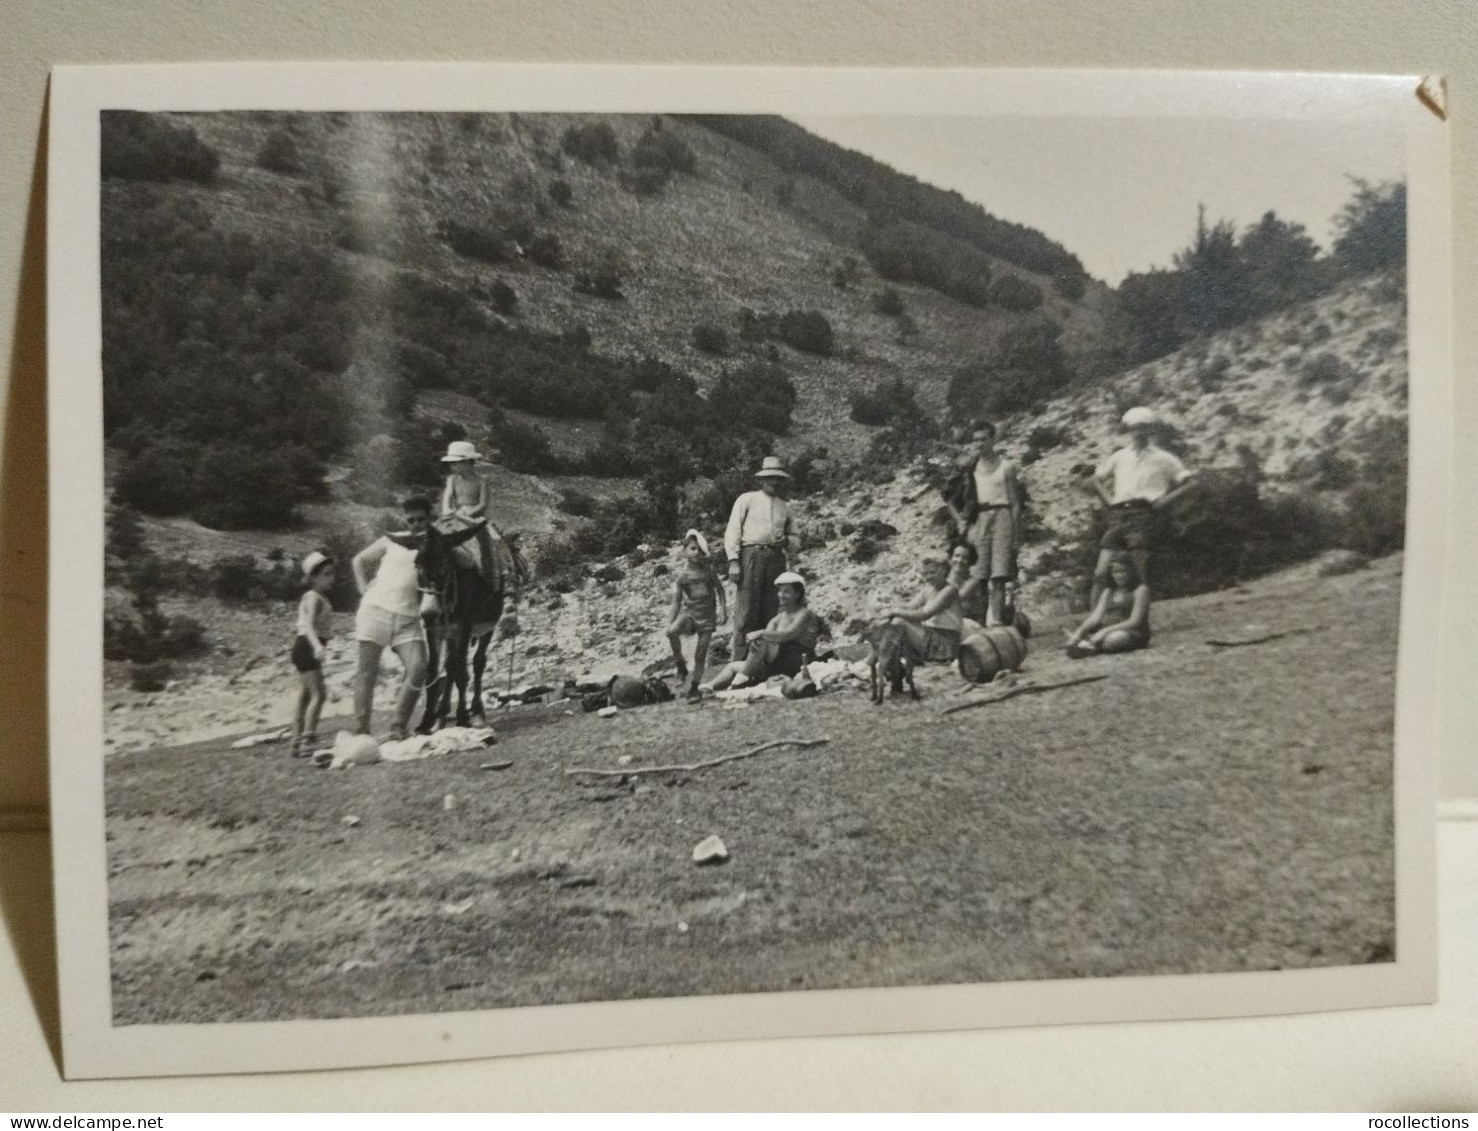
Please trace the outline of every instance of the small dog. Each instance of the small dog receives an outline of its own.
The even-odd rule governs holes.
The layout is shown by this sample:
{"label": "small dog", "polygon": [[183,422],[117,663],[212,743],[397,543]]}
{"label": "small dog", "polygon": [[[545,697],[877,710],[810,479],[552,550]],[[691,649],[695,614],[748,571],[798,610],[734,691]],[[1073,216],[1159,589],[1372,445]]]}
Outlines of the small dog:
{"label": "small dog", "polygon": [[914,682],[913,669],[920,660],[902,625],[895,622],[889,622],[876,626],[870,640],[873,650],[870,664],[871,682],[871,700],[880,705],[883,700],[882,678],[887,681],[894,696],[901,695],[905,681],[914,700],[921,698]]}

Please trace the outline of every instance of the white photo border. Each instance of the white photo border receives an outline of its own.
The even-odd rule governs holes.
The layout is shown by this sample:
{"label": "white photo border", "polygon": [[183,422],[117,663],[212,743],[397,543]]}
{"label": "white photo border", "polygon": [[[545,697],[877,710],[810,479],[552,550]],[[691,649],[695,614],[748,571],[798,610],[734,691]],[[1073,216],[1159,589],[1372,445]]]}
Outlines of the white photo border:
{"label": "white photo border", "polygon": [[[71,1078],[323,1069],[641,1044],[1307,1012],[1430,1002],[1436,995],[1435,824],[1439,608],[1451,465],[1451,252],[1446,128],[1415,97],[1420,77],[1176,72],[920,70],[340,63],[58,67],[51,85],[48,211],[48,293],[50,484],[49,684],[51,801],[64,1071]],[[179,110],[645,112],[1223,119],[1370,122],[1401,129],[1407,138],[1410,464],[1395,727],[1396,960],[1387,964],[1302,970],[798,992],[589,1003],[458,1013],[281,1022],[113,1026],[111,1006],[103,764],[102,655],[104,529],[99,232],[99,112],[106,109]]]}

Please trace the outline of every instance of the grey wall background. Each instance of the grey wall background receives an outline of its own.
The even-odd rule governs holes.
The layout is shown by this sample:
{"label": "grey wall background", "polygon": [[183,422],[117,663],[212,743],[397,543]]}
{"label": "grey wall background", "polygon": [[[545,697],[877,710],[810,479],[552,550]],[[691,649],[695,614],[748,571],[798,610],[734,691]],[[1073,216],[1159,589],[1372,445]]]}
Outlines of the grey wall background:
{"label": "grey wall background", "polygon": [[[1478,496],[1478,389],[1469,378],[1478,359],[1478,327],[1466,314],[1478,307],[1478,121],[1472,109],[1478,82],[1478,11],[1469,0],[1203,0],[1055,0],[1051,4],[1006,0],[749,0],[584,0],[557,5],[531,0],[421,0],[416,4],[357,0],[122,0],[104,5],[83,0],[10,0],[0,41],[0,365],[0,640],[0,817],[35,812],[45,804],[45,601],[46,593],[44,136],[48,70],[53,64],[235,60],[394,59],[567,62],[1020,67],[1025,66],[1197,68],[1443,74],[1449,77],[1454,181],[1457,477],[1454,498],[1461,504]],[[1478,795],[1478,507],[1453,508],[1443,635],[1442,789],[1447,798]]]}

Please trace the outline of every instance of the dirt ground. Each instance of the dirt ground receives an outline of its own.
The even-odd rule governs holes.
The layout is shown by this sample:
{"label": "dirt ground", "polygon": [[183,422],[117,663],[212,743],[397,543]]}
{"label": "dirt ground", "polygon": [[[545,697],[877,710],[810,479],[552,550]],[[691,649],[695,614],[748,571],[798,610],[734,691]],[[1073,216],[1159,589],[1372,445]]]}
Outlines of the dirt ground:
{"label": "dirt ground", "polygon": [[[1156,606],[1154,646],[1140,654],[1070,663],[1041,635],[1025,669],[1032,680],[1106,672],[1102,681],[943,716],[944,705],[964,701],[956,678],[933,672],[925,701],[872,705],[861,691],[726,710],[714,701],[645,708],[605,719],[557,708],[523,708],[499,716],[496,748],[416,762],[326,772],[289,758],[281,746],[231,751],[226,740],[116,754],[106,760],[114,1011],[118,1024],[341,1017],[694,994],[1329,966],[1392,960],[1394,900],[1391,740],[1400,558],[1340,578],[1288,575],[1237,591]],[[715,757],[780,737],[830,739],[696,772],[607,778],[569,776],[569,767],[634,768]],[[1215,649],[1205,639],[1253,627],[1318,629],[1246,648]],[[711,833],[725,840],[732,858],[720,866],[696,867],[692,847]]]}

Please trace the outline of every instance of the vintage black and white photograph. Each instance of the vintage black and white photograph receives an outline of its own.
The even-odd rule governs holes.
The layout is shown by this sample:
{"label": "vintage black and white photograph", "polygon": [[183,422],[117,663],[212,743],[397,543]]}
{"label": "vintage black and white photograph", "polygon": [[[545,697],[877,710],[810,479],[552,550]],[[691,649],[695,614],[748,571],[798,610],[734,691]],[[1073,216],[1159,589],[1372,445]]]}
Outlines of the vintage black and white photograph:
{"label": "vintage black and white photograph", "polygon": [[100,445],[102,749],[87,751],[105,813],[107,1005],[112,1027],[372,1018],[655,999],[1374,967],[1399,961],[1395,733],[1409,460],[1408,130],[1398,118],[1116,115],[818,109],[802,100],[771,113],[603,109],[579,109],[101,109],[96,116],[100,436],[52,434],[52,447]]}

